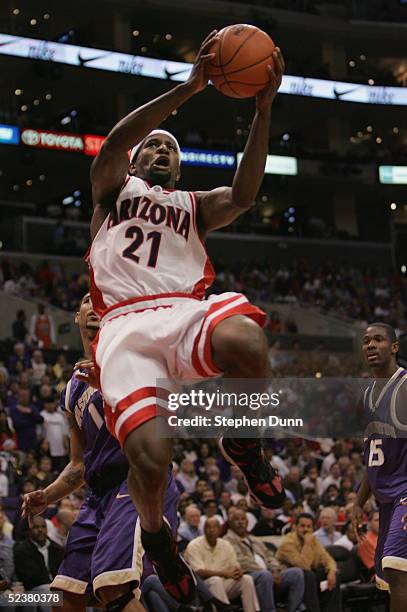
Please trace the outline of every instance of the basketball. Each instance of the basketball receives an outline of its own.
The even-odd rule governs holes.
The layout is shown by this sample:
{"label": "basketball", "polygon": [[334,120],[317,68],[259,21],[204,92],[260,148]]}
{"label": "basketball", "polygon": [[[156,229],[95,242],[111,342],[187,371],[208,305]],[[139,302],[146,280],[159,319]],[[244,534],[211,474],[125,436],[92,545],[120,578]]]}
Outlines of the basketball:
{"label": "basketball", "polygon": [[270,77],[266,66],[273,62],[272,55],[275,48],[274,42],[265,32],[254,26],[245,24],[236,24],[223,28],[219,33],[219,39],[208,52],[216,54],[212,61],[208,63],[207,74],[213,84],[221,93],[234,98],[247,98],[253,96],[267,85]]}

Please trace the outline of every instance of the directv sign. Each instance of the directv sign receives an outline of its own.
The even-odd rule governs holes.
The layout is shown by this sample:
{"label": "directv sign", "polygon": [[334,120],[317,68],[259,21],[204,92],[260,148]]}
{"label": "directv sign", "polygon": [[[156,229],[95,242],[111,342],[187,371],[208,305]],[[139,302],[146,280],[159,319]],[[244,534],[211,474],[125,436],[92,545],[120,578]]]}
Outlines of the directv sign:
{"label": "directv sign", "polygon": [[235,154],[230,152],[217,151],[186,148],[182,148],[181,153],[181,160],[184,165],[201,166],[206,166],[230,169],[234,168],[236,163]]}
{"label": "directv sign", "polygon": [[385,184],[407,184],[407,166],[379,166],[379,177],[380,183]]}
{"label": "directv sign", "polygon": [[20,131],[18,127],[14,126],[0,124],[0,144],[19,144],[20,140]]}
{"label": "directv sign", "polygon": [[[288,175],[293,176],[298,175],[298,163],[295,157],[272,155],[267,155],[266,165],[265,170],[265,174]],[[237,153],[237,162],[239,165],[242,158],[243,153]]]}

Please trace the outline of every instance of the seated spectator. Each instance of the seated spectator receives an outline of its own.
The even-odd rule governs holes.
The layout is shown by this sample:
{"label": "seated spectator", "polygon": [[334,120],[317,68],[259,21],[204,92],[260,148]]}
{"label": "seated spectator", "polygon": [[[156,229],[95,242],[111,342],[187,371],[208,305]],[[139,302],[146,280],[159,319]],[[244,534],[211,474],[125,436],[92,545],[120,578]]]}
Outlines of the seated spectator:
{"label": "seated spectator", "polygon": [[43,376],[46,374],[47,366],[44,360],[42,351],[37,349],[33,352],[31,361],[32,373],[32,381],[35,385],[39,385]]}
{"label": "seated spectator", "polygon": [[8,497],[9,491],[9,480],[6,474],[3,470],[0,470],[0,498],[3,497]]}
{"label": "seated spectator", "polygon": [[337,514],[333,508],[327,507],[322,510],[319,516],[319,521],[321,526],[314,534],[317,539],[324,547],[334,545],[341,536],[340,532],[335,529],[335,527],[337,520]]}
{"label": "seated spectator", "polygon": [[39,480],[42,487],[46,487],[54,481],[57,476],[56,472],[52,470],[52,461],[50,457],[44,456],[39,460],[39,470],[36,477]]}
{"label": "seated spectator", "polygon": [[48,439],[53,468],[60,472],[67,463],[67,455],[69,440],[68,436],[69,432],[66,418],[62,412],[57,410],[58,404],[58,400],[56,396],[52,396],[43,401],[44,408],[40,413],[44,421],[43,427],[44,433],[44,438]]}
{"label": "seated spectator", "polygon": [[220,495],[219,498],[218,510],[223,519],[223,521],[226,521],[228,517],[228,512],[229,508],[233,506],[233,501],[232,503],[231,495],[229,491],[223,490]]}
{"label": "seated spectator", "polygon": [[341,505],[341,500],[338,487],[334,484],[330,484],[327,488],[323,494],[321,500],[323,506]]}
{"label": "seated spectator", "polygon": [[224,523],[222,516],[219,513],[217,503],[215,499],[209,499],[204,502],[203,507],[203,514],[200,520],[200,528],[203,530],[206,522],[208,518],[216,517],[221,525]]}
{"label": "seated spectator", "polygon": [[318,515],[321,505],[321,501],[319,496],[315,493],[313,489],[306,489],[304,492],[304,500],[303,504],[304,508],[304,512],[310,514],[314,517]]}
{"label": "seated spectator", "polygon": [[18,579],[23,583],[26,590],[43,593],[49,593],[49,585],[57,573],[60,564],[63,558],[63,549],[53,542],[48,539],[46,523],[44,518],[40,516],[34,517],[26,539],[16,544],[14,548],[14,558],[15,572]]}
{"label": "seated spectator", "polygon": [[10,413],[16,433],[17,441],[19,450],[28,451],[35,448],[37,440],[36,430],[36,426],[42,423],[43,419],[40,414],[37,408],[30,400],[30,393],[28,389],[19,389],[17,405],[11,406]]}
{"label": "seated spectator", "polygon": [[182,485],[184,491],[190,494],[194,493],[196,483],[199,477],[196,474],[194,465],[191,460],[184,459],[180,465],[180,471],[176,477],[176,481]]}
{"label": "seated spectator", "polygon": [[274,452],[273,448],[267,447],[264,451],[265,456],[270,463],[274,469],[278,470],[279,473],[282,478],[285,478],[289,471],[289,469],[283,459],[276,454]]}
{"label": "seated spectator", "polygon": [[283,569],[273,554],[264,543],[248,532],[248,523],[246,513],[241,510],[236,510],[230,518],[228,531],[224,539],[232,544],[237,556],[237,560],[243,572],[251,575],[254,580],[261,611],[267,612],[275,610],[274,589],[278,595],[288,596],[288,611],[293,612],[302,609],[302,604],[304,592],[304,577],[302,569],[298,568]]}
{"label": "seated spectator", "polygon": [[[340,591],[336,575],[336,562],[326,551],[313,534],[314,524],[313,517],[305,513],[298,516],[292,532],[285,536],[277,552],[277,558],[282,564],[288,567],[299,567],[307,571],[306,580],[307,586],[304,601],[307,609],[317,612],[321,609],[325,612],[342,612]],[[327,590],[320,592],[320,582],[327,579]]]}
{"label": "seated spectator", "polygon": [[293,502],[287,498],[282,505],[282,512],[276,516],[275,521],[275,525],[277,533],[281,534],[282,530],[286,524],[290,524],[292,521],[292,512]]}
{"label": "seated spectator", "polygon": [[11,418],[7,416],[7,413],[3,411],[0,411],[0,451],[10,451],[14,450],[17,446],[17,439],[16,435]]}
{"label": "seated spectator", "polygon": [[329,475],[323,479],[322,486],[322,493],[324,493],[331,484],[335,484],[339,492],[341,481],[341,469],[339,463],[335,462],[330,465],[329,471]]}
{"label": "seated spectator", "polygon": [[66,509],[59,509],[54,521],[52,522],[46,518],[47,531],[49,539],[63,548],[65,548],[66,543],[69,531],[72,525],[75,520],[75,514],[72,510]]}
{"label": "seated spectator", "polygon": [[315,492],[318,496],[321,496],[323,489],[322,480],[319,476],[318,469],[315,465],[310,465],[306,472],[307,476],[301,480],[301,484],[304,490],[307,488],[313,488]]}
{"label": "seated spectator", "polygon": [[256,524],[253,529],[251,533],[256,536],[266,536],[279,535],[278,531],[275,524],[276,510],[267,508],[261,506],[261,517]]}
{"label": "seated spectator", "polygon": [[240,498],[242,499],[238,500],[235,506],[239,509],[244,511],[246,513],[246,517],[248,521],[248,531],[249,529],[250,533],[257,523],[257,518],[253,512],[252,512],[246,499],[247,498]]}
{"label": "seated spectator", "polygon": [[378,538],[379,528],[379,511],[372,511],[369,516],[369,521],[366,536],[358,547],[358,554],[365,567],[371,572],[374,568],[374,561]]}
{"label": "seated spectator", "polygon": [[13,541],[12,535],[13,531],[13,526],[11,522],[10,522],[6,513],[3,509],[3,508],[0,504],[0,533],[4,534],[6,536],[12,541]]}
{"label": "seated spectator", "polygon": [[198,479],[196,483],[195,490],[192,494],[191,492],[191,497],[194,503],[201,507],[202,505],[202,496],[205,492],[209,490],[209,486],[205,479]]}
{"label": "seated spectator", "polygon": [[230,605],[230,598],[241,596],[244,612],[255,612],[260,610],[254,583],[252,577],[244,574],[237,561],[236,554],[231,544],[220,537],[220,524],[218,519],[214,517],[208,519],[205,524],[204,535],[197,538],[188,544],[185,554],[185,558],[197,575],[204,579],[206,584],[213,595],[224,604]]}
{"label": "seated spectator", "polygon": [[0,592],[7,590],[10,586],[13,578],[14,572],[13,547],[14,543],[13,539],[5,533],[4,527],[6,522],[6,516],[4,512],[0,510],[0,567],[2,575],[0,581]]}
{"label": "seated spectator", "polygon": [[201,527],[200,528],[201,513],[198,507],[192,504],[187,506],[185,510],[184,516],[184,520],[182,524],[179,528],[178,533],[180,537],[188,542],[198,537],[203,535],[203,531]]}
{"label": "seated spectator", "polygon": [[21,342],[14,344],[14,353],[10,358],[8,364],[8,370],[10,375],[16,375],[18,372],[18,366],[24,370],[30,368],[31,364],[29,357],[26,354],[26,350],[24,344]]}
{"label": "seated spectator", "polygon": [[283,483],[287,493],[290,495],[288,495],[292,500],[293,502],[301,500],[303,497],[303,489],[300,482],[301,476],[301,472],[299,467],[295,466],[291,467],[287,475],[284,479]]}
{"label": "seated spectator", "polygon": [[62,379],[63,373],[65,369],[68,365],[66,356],[64,353],[60,353],[57,357],[56,363],[52,366],[52,371],[56,380],[58,380]]}
{"label": "seated spectator", "polygon": [[348,521],[344,526],[342,530],[342,535],[335,543],[336,546],[341,546],[346,549],[350,551],[357,545],[357,541],[351,521]]}

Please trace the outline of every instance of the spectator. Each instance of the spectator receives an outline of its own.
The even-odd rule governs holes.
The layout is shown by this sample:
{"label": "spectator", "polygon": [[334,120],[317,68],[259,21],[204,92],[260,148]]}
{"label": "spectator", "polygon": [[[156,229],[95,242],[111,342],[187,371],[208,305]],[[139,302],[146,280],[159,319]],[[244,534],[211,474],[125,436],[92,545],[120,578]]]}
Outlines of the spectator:
{"label": "spectator", "polygon": [[46,487],[54,481],[58,474],[54,471],[52,471],[52,460],[49,456],[44,456],[40,459],[39,466],[39,470],[36,477],[40,482],[42,487]]}
{"label": "spectator", "polygon": [[231,494],[229,491],[223,490],[225,491],[222,491],[219,497],[219,501],[218,510],[220,515],[221,515],[224,522],[227,521],[228,517],[228,511],[231,506],[233,506],[233,503],[231,498]]}
{"label": "spectator", "polygon": [[293,502],[303,499],[303,490],[300,482],[301,476],[301,472],[299,467],[295,466],[291,467],[287,475],[284,480],[284,485],[287,493],[289,492]]}
{"label": "spectator", "polygon": [[42,423],[43,419],[36,407],[30,401],[30,392],[26,389],[20,389],[18,392],[18,400],[17,405],[10,408],[10,413],[16,433],[18,446],[19,450],[28,451],[35,448],[37,440],[36,433],[36,426]]}
{"label": "spectator", "polygon": [[191,494],[191,496],[195,504],[201,505],[202,503],[202,497],[204,493],[205,492],[209,490],[208,482],[207,484],[206,480],[200,479],[199,479],[196,483],[195,491]]}
{"label": "spectator", "polygon": [[[308,587],[307,597],[311,597],[312,603],[306,600],[304,601],[306,608],[316,612],[320,609],[324,612],[341,612],[342,608],[341,603],[340,591],[336,575],[336,563],[319,542],[313,533],[314,526],[313,517],[305,513],[298,516],[292,532],[285,536],[277,552],[277,559],[283,564],[289,567],[300,567],[313,573],[307,573]],[[319,584],[326,578],[328,589],[321,593]],[[314,599],[317,592],[319,603]]]}
{"label": "spectator", "polygon": [[379,526],[379,511],[372,511],[369,516],[368,528],[367,531],[366,536],[358,548],[358,554],[363,564],[369,571],[373,571],[375,563],[374,562],[378,538]]}
{"label": "spectator", "polygon": [[252,577],[244,574],[238,564],[235,552],[231,544],[220,537],[220,524],[218,519],[214,517],[208,519],[205,524],[204,535],[197,538],[188,544],[185,554],[185,558],[197,575],[204,579],[206,584],[213,595],[226,605],[230,604],[230,598],[241,596],[244,612],[255,612],[260,610]]}
{"label": "spectator", "polygon": [[16,340],[22,343],[25,342],[26,338],[28,334],[28,330],[26,326],[26,315],[24,310],[21,309],[16,312],[16,320],[12,324],[12,337]]}
{"label": "spectator", "polygon": [[47,530],[48,536],[51,541],[59,545],[60,547],[65,548],[66,543],[70,527],[71,527],[76,517],[74,511],[69,509],[59,509],[54,521],[54,523],[46,518]]}
{"label": "spectator", "polygon": [[200,527],[203,531],[207,519],[211,518],[216,517],[221,525],[224,523],[222,516],[218,512],[218,508],[217,503],[215,499],[209,499],[204,502],[203,507],[203,514],[200,520]]}
{"label": "spectator", "polygon": [[261,507],[261,517],[256,524],[253,529],[251,533],[256,536],[270,536],[278,534],[277,529],[275,523],[276,510],[271,509],[263,507]]}
{"label": "spectator", "polygon": [[327,507],[322,510],[319,517],[319,521],[321,526],[314,534],[318,541],[325,547],[332,545],[334,545],[341,536],[340,532],[335,529],[335,525],[337,520],[337,514],[333,508]]}
{"label": "spectator", "polygon": [[15,449],[17,445],[17,440],[12,421],[11,417],[8,417],[6,412],[0,410],[0,451],[11,451]]}
{"label": "spectator", "polygon": [[344,526],[342,530],[343,535],[336,541],[335,545],[345,548],[350,551],[354,549],[357,544],[357,540],[355,536],[353,527],[351,521],[348,521]]}
{"label": "spectator", "polygon": [[304,577],[302,569],[298,568],[283,569],[273,554],[264,543],[254,536],[249,534],[246,513],[241,510],[236,510],[230,518],[229,525],[229,530],[224,539],[232,544],[237,556],[237,560],[243,572],[250,574],[255,582],[256,590],[262,612],[275,612],[274,588],[279,595],[288,596],[288,612],[295,612],[302,608],[302,604],[304,592]]}
{"label": "spectator", "polygon": [[176,478],[177,482],[179,482],[182,486],[184,491],[190,494],[195,490],[195,486],[198,479],[195,470],[194,464],[189,459],[184,459],[180,465],[180,471]]}
{"label": "spectator", "polygon": [[[32,525],[28,532],[28,537],[23,541],[16,544],[14,548],[14,559],[15,571],[18,578],[24,585],[26,590],[42,593],[48,593],[50,583],[56,575],[64,554],[62,548],[47,538],[47,526],[44,518],[40,516],[35,516],[32,521]],[[43,609],[47,610],[49,608],[45,607]]]}
{"label": "spectator", "polygon": [[63,413],[57,410],[58,401],[56,397],[52,396],[43,401],[44,408],[40,413],[44,421],[44,436],[48,441],[53,468],[60,472],[67,463],[67,456],[69,435],[67,423],[66,419]]}
{"label": "spectator", "polygon": [[33,314],[31,318],[30,333],[34,341],[38,342],[38,347],[47,349],[56,344],[55,326],[53,316],[46,313],[44,304],[37,304],[37,314]]}
{"label": "spectator", "polygon": [[6,521],[6,516],[4,512],[0,510],[0,566],[2,577],[0,581],[0,592],[2,592],[9,588],[14,574],[13,546],[14,544],[13,539],[5,533],[4,528]]}
{"label": "spectator", "polygon": [[180,537],[188,542],[192,541],[194,539],[203,535],[203,531],[201,527],[200,528],[201,513],[198,507],[191,504],[185,509],[184,520],[183,524],[179,527],[178,533]]}
{"label": "spectator", "polygon": [[3,497],[8,497],[9,491],[9,480],[5,472],[1,468],[0,473],[0,498]]}
{"label": "spectator", "polygon": [[341,484],[341,471],[339,463],[335,462],[330,465],[329,471],[329,475],[323,480],[322,484],[322,488],[321,495],[330,485],[334,484],[337,488],[338,492]]}
{"label": "spectator", "polygon": [[64,353],[60,353],[57,357],[57,359],[52,369],[54,375],[57,380],[58,380],[62,379],[64,370],[68,367],[67,359],[65,354]]}
{"label": "spectator", "polygon": [[32,373],[32,381],[35,385],[39,385],[43,376],[46,374],[47,367],[44,361],[42,351],[37,349],[33,352],[31,361]]}
{"label": "spectator", "polygon": [[316,494],[319,496],[323,493],[323,485],[322,480],[319,476],[318,472],[318,468],[314,465],[310,465],[307,470],[307,476],[301,480],[301,484],[304,490],[308,488],[313,488]]}
{"label": "spectator", "polygon": [[247,498],[242,498],[238,500],[236,504],[236,508],[237,508],[244,511],[245,512],[248,523],[248,530],[251,532],[257,523],[257,519],[255,515],[250,511],[248,503],[246,499]]}
{"label": "spectator", "polygon": [[289,470],[285,462],[276,454],[274,454],[273,448],[269,447],[264,450],[265,456],[273,467],[277,470],[282,478],[288,475]]}
{"label": "spectator", "polygon": [[10,375],[15,375],[24,370],[30,368],[31,364],[30,360],[27,356],[25,351],[25,347],[23,343],[19,342],[14,345],[14,350],[13,355],[9,358],[8,369]]}

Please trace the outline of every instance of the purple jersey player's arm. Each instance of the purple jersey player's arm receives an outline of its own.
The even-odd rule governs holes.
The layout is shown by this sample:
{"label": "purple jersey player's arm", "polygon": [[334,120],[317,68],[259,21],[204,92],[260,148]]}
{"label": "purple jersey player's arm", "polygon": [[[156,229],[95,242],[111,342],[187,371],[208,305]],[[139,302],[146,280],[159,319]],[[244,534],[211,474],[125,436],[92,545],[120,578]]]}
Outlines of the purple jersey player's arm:
{"label": "purple jersey player's arm", "polygon": [[273,66],[269,66],[270,80],[269,85],[256,96],[256,112],[252,124],[241,162],[235,174],[232,187],[221,187],[208,192],[198,192],[198,223],[201,237],[204,237],[207,232],[229,224],[252,207],[263,179],[268,149],[272,105],[281,82],[285,66],[283,56],[278,46],[273,54]]}
{"label": "purple jersey player's arm", "polygon": [[90,174],[94,209],[91,225],[91,234],[93,238],[106,217],[115,198],[114,196],[122,185],[127,175],[129,165],[128,152],[134,145],[142,141],[152,130],[156,128],[174,111],[194,95],[198,93],[208,85],[208,79],[205,75],[205,64],[215,55],[208,52],[217,34],[216,30],[210,33],[202,44],[196,58],[190,75],[187,81],[178,85],[166,93],[133,111],[117,123],[108,135],[92,165]]}
{"label": "purple jersey player's arm", "polygon": [[85,440],[82,433],[79,428],[75,419],[71,414],[67,413],[70,429],[70,461],[55,481],[43,490],[38,490],[28,494],[24,495],[22,509],[22,516],[27,517],[30,522],[33,517],[43,512],[47,506],[56,502],[65,497],[80,487],[84,484],[84,460]]}
{"label": "purple jersey player's arm", "polygon": [[352,510],[352,525],[355,536],[359,542],[364,540],[365,536],[362,530],[364,513],[363,509],[371,494],[371,490],[369,485],[367,469],[366,468],[359,488],[357,494],[357,498]]}

